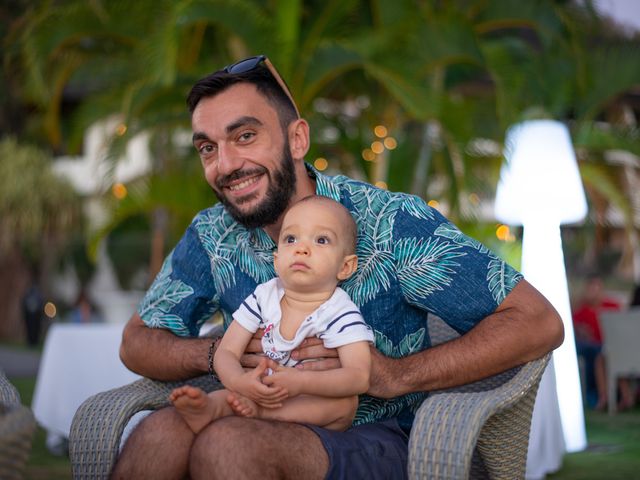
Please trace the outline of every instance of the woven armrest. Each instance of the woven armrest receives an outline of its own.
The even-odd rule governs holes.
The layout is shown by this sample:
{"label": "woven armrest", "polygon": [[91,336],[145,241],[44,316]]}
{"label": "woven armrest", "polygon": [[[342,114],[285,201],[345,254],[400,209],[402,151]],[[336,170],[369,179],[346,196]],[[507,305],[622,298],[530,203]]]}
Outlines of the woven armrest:
{"label": "woven armrest", "polygon": [[454,389],[434,392],[423,402],[416,415],[409,444],[409,478],[465,479],[469,478],[524,478],[531,416],[539,381],[550,356],[548,354],[542,358],[490,378]]}
{"label": "woven armrest", "polygon": [[19,394],[17,390],[9,381],[4,372],[0,369],[0,403],[6,406],[15,405],[20,405],[21,403]]}
{"label": "woven armrest", "polygon": [[10,383],[3,371],[0,370],[0,479],[20,479],[31,449],[32,439],[36,429],[36,422],[32,412],[29,408],[21,404],[17,389]]}
{"label": "woven armrest", "polygon": [[127,385],[94,395],[81,404],[73,419],[69,439],[69,450],[74,478],[108,478],[118,456],[121,437],[125,427],[133,415],[143,410],[156,410],[169,405],[168,396],[174,388],[186,384],[196,386],[208,392],[221,387],[221,384],[214,384],[209,376],[204,375],[184,382],[162,382],[144,378]]}

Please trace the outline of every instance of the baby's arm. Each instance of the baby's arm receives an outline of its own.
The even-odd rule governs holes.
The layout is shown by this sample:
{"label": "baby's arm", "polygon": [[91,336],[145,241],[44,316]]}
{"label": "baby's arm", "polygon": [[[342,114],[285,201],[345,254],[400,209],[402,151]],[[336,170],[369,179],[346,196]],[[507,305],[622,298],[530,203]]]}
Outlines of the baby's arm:
{"label": "baby's arm", "polygon": [[214,369],[227,389],[245,396],[265,407],[272,408],[279,407],[288,394],[284,388],[278,386],[273,387],[262,384],[261,379],[268,365],[268,361],[265,357],[256,368],[245,372],[240,363],[240,358],[252,337],[253,333],[246,329],[234,320],[226,331],[216,351],[214,358]]}
{"label": "baby's arm", "polygon": [[338,351],[341,367],[336,369],[321,371],[314,371],[283,367],[279,367],[274,374],[263,379],[263,383],[284,388],[292,397],[301,394],[309,394],[327,397],[345,397],[364,393],[368,390],[371,361],[370,347],[368,342],[362,341],[338,347]]}

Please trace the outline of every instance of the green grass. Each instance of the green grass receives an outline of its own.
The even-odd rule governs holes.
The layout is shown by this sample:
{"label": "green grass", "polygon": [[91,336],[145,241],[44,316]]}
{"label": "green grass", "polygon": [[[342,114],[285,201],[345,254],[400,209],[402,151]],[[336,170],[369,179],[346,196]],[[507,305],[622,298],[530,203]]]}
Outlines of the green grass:
{"label": "green grass", "polygon": [[[565,455],[562,468],[559,472],[548,476],[548,480],[604,480],[640,479],[640,406],[635,409],[612,416],[605,413],[587,411],[585,415],[589,448],[582,452]],[[71,467],[67,457],[55,456],[48,451],[45,445],[46,432],[42,429],[38,428],[25,472],[25,480],[59,480],[71,478]],[[25,405],[30,405],[35,384],[35,378],[16,378],[11,380],[18,390]]]}
{"label": "green grass", "polygon": [[[56,456],[50,453],[45,445],[46,433],[41,427],[38,427],[32,444],[32,448],[24,473],[25,480],[67,480],[72,478],[70,461],[67,456]],[[11,381],[19,391],[23,405],[31,405],[33,393],[35,385],[35,377],[29,378],[12,378]]]}
{"label": "green grass", "polygon": [[566,455],[561,470],[555,474],[547,477],[551,480],[605,480],[640,479],[640,409],[637,405],[633,410],[611,416],[606,413],[586,411],[587,438],[589,446],[585,451]]}

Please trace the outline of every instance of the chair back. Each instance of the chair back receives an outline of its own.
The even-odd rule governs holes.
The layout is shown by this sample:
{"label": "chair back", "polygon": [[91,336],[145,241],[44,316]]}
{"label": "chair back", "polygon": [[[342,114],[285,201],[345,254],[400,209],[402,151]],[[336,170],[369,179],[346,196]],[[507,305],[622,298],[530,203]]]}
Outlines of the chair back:
{"label": "chair back", "polygon": [[640,376],[640,308],[636,307],[624,312],[618,311],[602,312],[600,320],[604,338],[604,350],[607,375],[609,406],[609,413],[614,413],[616,408],[616,392],[617,378],[623,376]]}

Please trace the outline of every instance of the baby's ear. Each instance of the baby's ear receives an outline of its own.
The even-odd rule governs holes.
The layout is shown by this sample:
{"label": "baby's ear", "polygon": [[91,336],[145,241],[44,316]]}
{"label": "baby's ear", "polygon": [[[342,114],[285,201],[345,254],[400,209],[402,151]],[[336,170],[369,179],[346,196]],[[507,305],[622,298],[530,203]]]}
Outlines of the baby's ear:
{"label": "baby's ear", "polygon": [[347,279],[357,270],[358,259],[356,255],[352,254],[353,255],[348,255],[344,258],[342,266],[340,270],[337,275],[338,280],[342,281]]}
{"label": "baby's ear", "polygon": [[277,251],[274,251],[273,256],[274,265],[274,269],[277,277],[278,274],[277,263]]}

